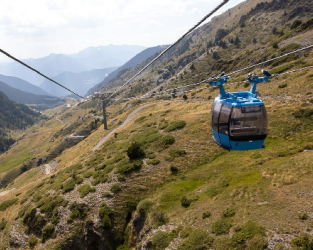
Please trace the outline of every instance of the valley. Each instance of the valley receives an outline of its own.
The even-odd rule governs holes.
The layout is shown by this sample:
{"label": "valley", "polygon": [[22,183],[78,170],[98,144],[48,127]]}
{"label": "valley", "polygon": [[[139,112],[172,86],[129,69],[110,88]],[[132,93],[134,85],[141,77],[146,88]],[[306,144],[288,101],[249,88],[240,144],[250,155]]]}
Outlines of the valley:
{"label": "valley", "polygon": [[[312,20],[313,4],[309,1],[282,0],[266,2],[259,0],[248,0],[216,17],[190,34],[168,53],[122,90],[117,89],[161,51],[159,47],[143,51],[118,69],[109,73],[107,77],[88,92],[100,91],[108,95],[114,93],[113,98],[107,101],[108,130],[103,130],[101,103],[92,97],[83,101],[67,99],[65,104],[40,112],[45,118],[22,129],[16,129],[9,133],[17,140],[16,144],[0,156],[0,219],[1,249],[82,249],[128,250],[132,249],[153,250],[213,250],[250,249],[292,250],[313,249],[313,208],[312,204],[313,152],[313,50],[309,49],[290,54],[286,54],[313,44],[313,24]],[[211,109],[215,97],[219,95],[219,88],[212,86],[204,80],[223,71],[231,77],[225,87],[226,92],[248,91],[252,85],[246,81],[249,72],[261,76],[263,67],[272,74],[268,82],[260,83],[257,88],[259,98],[264,101],[268,118],[268,129],[264,149],[244,151],[228,151],[218,146],[212,139]],[[248,66],[273,59],[279,58],[245,70]]]}

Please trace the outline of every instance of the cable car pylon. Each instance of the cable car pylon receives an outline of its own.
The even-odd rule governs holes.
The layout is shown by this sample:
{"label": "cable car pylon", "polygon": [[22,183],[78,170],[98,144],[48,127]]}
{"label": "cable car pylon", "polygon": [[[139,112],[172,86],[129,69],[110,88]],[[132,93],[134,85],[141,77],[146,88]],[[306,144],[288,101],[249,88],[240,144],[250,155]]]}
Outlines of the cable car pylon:
{"label": "cable car pylon", "polygon": [[106,107],[109,101],[108,95],[109,97],[111,93],[105,93],[95,92],[93,96],[93,99],[97,99],[102,102],[103,116],[103,120],[104,130],[108,130],[107,122],[106,111]]}

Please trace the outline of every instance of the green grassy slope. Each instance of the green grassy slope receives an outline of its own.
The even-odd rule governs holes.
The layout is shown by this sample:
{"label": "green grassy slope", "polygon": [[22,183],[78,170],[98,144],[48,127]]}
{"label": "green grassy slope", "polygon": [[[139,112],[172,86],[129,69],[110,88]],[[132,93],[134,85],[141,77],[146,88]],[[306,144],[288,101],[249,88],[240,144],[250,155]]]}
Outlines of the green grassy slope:
{"label": "green grassy slope", "polygon": [[[211,112],[212,98],[218,95],[218,89],[212,88],[200,90],[203,84],[187,95],[187,102],[181,97],[169,101],[147,100],[151,105],[139,112],[134,119],[114,135],[97,151],[91,150],[107,132],[100,126],[85,139],[56,156],[57,172],[45,176],[34,167],[20,176],[5,189],[17,188],[0,198],[0,210],[2,246],[26,247],[32,244],[37,249],[209,249],[312,249],[312,208],[313,112],[313,68],[277,77],[257,86],[267,108],[269,123],[268,137],[265,142],[266,149],[240,152],[228,152],[218,147],[212,140],[210,116]],[[297,16],[291,18],[284,27],[285,37],[273,34],[264,29],[255,45],[249,43],[239,29],[252,29],[248,20],[245,27],[238,27],[238,22],[244,13],[250,18],[275,18],[284,16],[284,9],[269,9],[262,14],[249,13],[259,1],[249,1],[223,15],[233,16],[236,26],[231,36],[235,37],[237,30],[242,42],[251,45],[229,46],[214,63],[216,72],[223,68],[229,70],[256,62],[262,57],[266,58],[283,53],[310,42],[312,29],[301,26],[291,30],[287,24],[293,23]],[[192,62],[196,69],[182,68],[178,76],[161,83],[164,88],[196,81],[211,74],[205,70],[213,61],[211,53],[205,53]],[[115,128],[142,104],[137,101],[121,101],[108,106],[109,129]],[[272,72],[277,73],[313,65],[311,51],[266,65]],[[89,114],[91,109],[95,109],[95,103],[90,102],[72,109],[58,111],[58,117],[66,123],[76,124],[78,118]],[[50,120],[41,127],[50,140],[54,138],[54,142],[49,143],[50,151],[68,135],[62,124]],[[70,132],[86,129],[94,118],[88,117]],[[228,91],[246,90],[250,87],[242,83],[227,86]],[[148,78],[133,85],[138,91],[125,93],[129,95],[140,94],[140,86],[147,86]],[[156,68],[145,76],[155,80],[160,74]],[[292,14],[297,5],[289,1],[287,16]],[[245,72],[232,77],[232,81],[240,80],[247,76]],[[186,55],[198,49],[193,45],[185,51]],[[200,31],[193,38],[196,42],[203,35]],[[33,146],[21,140],[24,148]],[[200,30],[211,30],[209,23]],[[271,43],[278,38],[278,48]],[[131,153],[132,149],[138,153],[138,158]],[[40,157],[45,156],[47,152],[40,151]],[[213,22],[222,22],[219,16]],[[220,52],[223,48],[212,48]],[[263,45],[259,40],[264,38]],[[309,19],[302,15],[303,20]],[[148,89],[155,87],[151,84]]]}

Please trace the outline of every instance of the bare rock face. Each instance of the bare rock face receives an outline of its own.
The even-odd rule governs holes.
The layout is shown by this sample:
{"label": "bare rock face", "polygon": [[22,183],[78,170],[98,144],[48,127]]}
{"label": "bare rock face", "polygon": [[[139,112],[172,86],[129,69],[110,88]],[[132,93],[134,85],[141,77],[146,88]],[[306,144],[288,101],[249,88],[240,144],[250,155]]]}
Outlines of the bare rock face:
{"label": "bare rock face", "polygon": [[95,229],[93,224],[89,224],[83,231],[78,231],[75,236],[71,237],[61,244],[61,248],[63,249],[74,250],[85,250],[89,249],[106,250],[111,250],[113,249],[112,242],[111,244],[109,240],[106,240],[107,236],[105,236],[104,232],[99,232]]}
{"label": "bare rock face", "polygon": [[10,232],[9,233],[9,242],[10,246],[14,248],[18,248],[23,245],[27,244],[28,240],[29,239],[27,235],[26,236],[20,228],[18,224],[14,224]]}

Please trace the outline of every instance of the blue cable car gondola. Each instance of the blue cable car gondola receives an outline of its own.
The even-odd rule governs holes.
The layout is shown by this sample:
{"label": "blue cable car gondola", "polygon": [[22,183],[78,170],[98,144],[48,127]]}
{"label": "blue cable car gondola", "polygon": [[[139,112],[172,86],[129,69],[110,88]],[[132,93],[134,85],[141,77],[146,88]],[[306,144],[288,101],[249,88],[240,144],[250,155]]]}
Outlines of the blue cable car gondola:
{"label": "blue cable car gondola", "polygon": [[215,98],[212,108],[212,120],[213,140],[220,146],[230,151],[233,150],[251,150],[265,148],[264,143],[267,133],[267,116],[265,107],[263,101],[257,97],[256,87],[258,83],[267,82],[271,74],[267,71],[263,70],[264,77],[259,77],[255,75],[249,75],[248,80],[252,85],[250,91],[243,91],[227,93],[222,85],[230,78],[223,73],[217,77],[212,77],[210,80],[210,86],[219,86],[220,91],[220,95]]}

